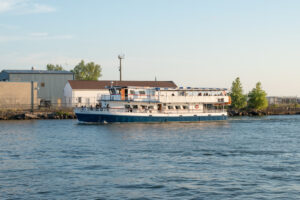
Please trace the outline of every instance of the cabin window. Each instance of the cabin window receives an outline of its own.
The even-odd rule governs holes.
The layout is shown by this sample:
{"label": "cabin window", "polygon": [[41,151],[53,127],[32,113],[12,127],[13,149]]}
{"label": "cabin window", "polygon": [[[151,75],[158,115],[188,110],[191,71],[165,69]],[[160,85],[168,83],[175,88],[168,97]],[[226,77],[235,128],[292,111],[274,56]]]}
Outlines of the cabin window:
{"label": "cabin window", "polygon": [[135,91],[134,90],[130,90],[130,94],[133,95],[135,94]]}
{"label": "cabin window", "polygon": [[155,94],[155,91],[153,90],[147,90],[146,94],[152,96],[156,95]]}
{"label": "cabin window", "polygon": [[129,109],[130,107],[130,105],[125,105],[125,108]]}
{"label": "cabin window", "polygon": [[138,105],[133,105],[133,109],[138,109]]}
{"label": "cabin window", "polygon": [[154,107],[152,106],[148,106],[148,109],[154,109]]}
{"label": "cabin window", "polygon": [[146,109],[148,107],[144,105],[140,106],[143,108],[141,109]]}
{"label": "cabin window", "polygon": [[82,98],[80,97],[78,97],[78,103],[82,103]]}
{"label": "cabin window", "polygon": [[173,109],[173,106],[168,106],[168,109],[171,110]]}
{"label": "cabin window", "polygon": [[40,85],[42,86],[40,87],[45,87],[45,83],[43,82],[42,81]]}
{"label": "cabin window", "polygon": [[184,91],[180,91],[182,92],[179,92],[179,96],[185,96],[185,92]]}
{"label": "cabin window", "polygon": [[182,108],[180,107],[182,106],[175,106],[175,107],[177,110]]}
{"label": "cabin window", "polygon": [[220,98],[222,99],[218,99],[218,102],[224,102],[224,98]]}
{"label": "cabin window", "polygon": [[141,95],[145,95],[145,91],[139,91],[140,96]]}
{"label": "cabin window", "polygon": [[181,107],[183,107],[183,109],[188,109],[188,106],[185,105]]}

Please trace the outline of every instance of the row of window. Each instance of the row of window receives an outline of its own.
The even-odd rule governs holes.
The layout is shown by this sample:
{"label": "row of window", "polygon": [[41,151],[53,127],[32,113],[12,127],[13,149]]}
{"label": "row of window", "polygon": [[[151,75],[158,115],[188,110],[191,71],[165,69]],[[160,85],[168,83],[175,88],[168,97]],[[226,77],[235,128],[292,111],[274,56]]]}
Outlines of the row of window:
{"label": "row of window", "polygon": [[[227,96],[221,92],[192,92],[181,91],[177,94],[179,95],[177,96]],[[145,95],[146,93],[146,91],[140,91],[130,90],[130,94],[133,95]],[[147,91],[147,95],[151,95],[153,96],[155,95],[155,91]],[[178,95],[174,95],[177,93],[173,93],[170,95],[175,96],[176,96]]]}
{"label": "row of window", "polygon": [[[140,109],[138,108],[145,109],[154,109],[154,106],[138,105],[125,105],[125,108],[128,109]],[[185,110],[190,108],[186,105],[178,105],[172,106],[174,105],[169,105],[164,107],[167,108],[169,110],[174,110],[174,109],[176,110],[185,109]]]}
{"label": "row of window", "polygon": [[130,90],[130,94],[133,95],[144,95],[147,93],[144,91],[138,91]]}

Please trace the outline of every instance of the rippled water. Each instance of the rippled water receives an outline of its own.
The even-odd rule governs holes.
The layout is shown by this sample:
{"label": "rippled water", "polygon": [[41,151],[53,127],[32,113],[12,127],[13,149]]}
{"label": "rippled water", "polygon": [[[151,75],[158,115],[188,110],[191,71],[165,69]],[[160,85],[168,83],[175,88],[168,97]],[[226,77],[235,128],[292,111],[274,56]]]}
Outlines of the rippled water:
{"label": "rippled water", "polygon": [[300,116],[272,116],[260,118],[233,118],[225,122],[179,123],[153,124],[123,124],[87,125],[79,124],[76,120],[0,121],[0,199],[300,199]]}

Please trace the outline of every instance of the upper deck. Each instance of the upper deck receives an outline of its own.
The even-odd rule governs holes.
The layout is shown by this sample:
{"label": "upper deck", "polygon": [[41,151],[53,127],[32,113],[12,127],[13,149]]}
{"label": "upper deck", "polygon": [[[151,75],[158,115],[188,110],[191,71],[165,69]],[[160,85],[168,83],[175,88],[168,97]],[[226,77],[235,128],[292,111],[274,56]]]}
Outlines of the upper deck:
{"label": "upper deck", "polygon": [[109,87],[110,95],[102,95],[101,98],[102,101],[127,101],[139,102],[174,103],[196,103],[219,104],[228,104],[230,100],[227,94],[227,88],[184,88],[182,87],[174,89],[166,88],[141,87],[121,87],[115,86],[110,88]]}

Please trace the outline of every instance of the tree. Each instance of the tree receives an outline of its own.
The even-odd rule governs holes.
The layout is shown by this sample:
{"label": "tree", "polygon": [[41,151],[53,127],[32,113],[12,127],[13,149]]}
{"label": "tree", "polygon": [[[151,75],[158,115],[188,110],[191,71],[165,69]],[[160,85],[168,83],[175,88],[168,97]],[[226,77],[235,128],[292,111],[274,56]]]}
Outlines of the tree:
{"label": "tree", "polygon": [[55,64],[57,65],[50,64],[46,64],[48,65],[46,66],[48,71],[64,71],[63,67],[60,65]]}
{"label": "tree", "polygon": [[100,65],[93,63],[95,62],[85,63],[82,59],[81,62],[75,66],[76,67],[72,70],[70,71],[73,72],[75,75],[75,79],[78,80],[98,80],[98,78],[102,76],[101,73],[102,70]]}
{"label": "tree", "polygon": [[259,81],[256,85],[256,87],[252,89],[253,90],[249,92],[248,96],[249,98],[248,103],[248,107],[252,109],[259,110],[263,109],[267,107],[268,107],[268,103],[267,98],[266,99],[267,93],[263,90],[262,89],[261,84]]}
{"label": "tree", "polygon": [[232,83],[231,91],[230,95],[232,103],[231,102],[231,107],[236,110],[238,110],[246,107],[247,103],[247,97],[243,93],[242,85],[241,84],[240,79],[238,76]]}

